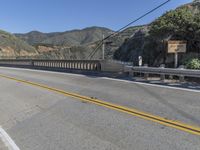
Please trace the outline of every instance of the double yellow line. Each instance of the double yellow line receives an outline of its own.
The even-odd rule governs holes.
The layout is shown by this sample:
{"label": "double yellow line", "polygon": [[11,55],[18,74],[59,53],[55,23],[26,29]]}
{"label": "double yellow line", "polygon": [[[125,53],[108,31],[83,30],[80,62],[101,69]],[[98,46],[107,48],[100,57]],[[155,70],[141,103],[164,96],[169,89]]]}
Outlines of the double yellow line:
{"label": "double yellow line", "polygon": [[69,92],[64,91],[59,89],[50,87],[46,85],[41,84],[23,80],[15,78],[0,74],[0,77],[12,80],[30,85],[38,87],[52,91],[56,93],[61,94],[65,96],[71,97],[82,101],[92,103],[101,106],[114,110],[135,116],[142,118],[146,120],[150,120],[151,121],[156,122],[163,125],[181,130],[192,134],[199,135],[200,135],[200,127],[196,127],[183,123],[176,121],[166,119],[159,116],[152,115],[148,113],[144,112],[131,108],[115,104],[101,100],[80,95],[75,93]]}

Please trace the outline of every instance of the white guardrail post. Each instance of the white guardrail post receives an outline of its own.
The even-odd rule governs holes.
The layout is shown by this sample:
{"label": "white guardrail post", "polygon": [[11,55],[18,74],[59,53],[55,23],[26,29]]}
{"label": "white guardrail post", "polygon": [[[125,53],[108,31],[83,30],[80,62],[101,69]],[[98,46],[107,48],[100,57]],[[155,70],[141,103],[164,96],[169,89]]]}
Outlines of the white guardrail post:
{"label": "white guardrail post", "polygon": [[[180,75],[179,77],[179,81],[182,82],[186,81],[185,80],[185,76],[184,75]],[[180,65],[178,69],[183,70],[186,68],[182,65],[181,66]]]}
{"label": "white guardrail post", "polygon": [[[165,75],[166,74],[162,73],[160,75],[160,80],[163,81],[165,80]],[[160,67],[160,69],[165,69],[165,64],[161,64]]]}

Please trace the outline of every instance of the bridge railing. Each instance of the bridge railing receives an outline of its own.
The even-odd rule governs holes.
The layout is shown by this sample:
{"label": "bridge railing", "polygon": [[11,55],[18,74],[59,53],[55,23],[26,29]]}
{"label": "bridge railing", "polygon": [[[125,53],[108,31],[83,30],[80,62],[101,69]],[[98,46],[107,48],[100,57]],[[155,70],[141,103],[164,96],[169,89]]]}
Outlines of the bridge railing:
{"label": "bridge railing", "polygon": [[73,70],[71,69],[78,70],[86,70],[97,71],[101,71],[101,62],[98,60],[35,60],[28,60],[30,59],[25,60],[15,59],[17,60],[11,59],[6,59],[4,60],[0,60],[0,66],[18,67],[33,68],[43,69],[47,68],[52,69],[68,69]]}
{"label": "bridge railing", "polygon": [[184,77],[191,77],[200,78],[200,70],[185,69],[181,66],[178,68],[165,68],[161,66],[162,67],[149,67],[145,66],[141,67],[131,66],[126,66],[125,68],[125,72],[129,72],[129,73],[131,76],[135,73],[141,73],[145,75],[146,78],[147,76],[148,78],[149,74],[160,75],[161,79],[165,79],[166,74],[167,75],[173,76],[177,76],[181,79],[179,80],[184,80]]}

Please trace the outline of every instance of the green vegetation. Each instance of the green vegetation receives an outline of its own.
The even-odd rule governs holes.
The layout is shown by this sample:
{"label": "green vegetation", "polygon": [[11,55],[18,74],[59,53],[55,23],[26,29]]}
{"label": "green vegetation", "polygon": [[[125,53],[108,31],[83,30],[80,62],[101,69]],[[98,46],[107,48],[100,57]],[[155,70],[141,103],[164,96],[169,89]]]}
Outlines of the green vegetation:
{"label": "green vegetation", "polygon": [[187,5],[174,10],[168,12],[159,18],[151,24],[149,34],[150,34],[149,38],[152,43],[149,44],[155,43],[154,44],[151,50],[149,49],[149,45],[145,46],[148,48],[143,51],[149,52],[148,51],[155,51],[150,53],[154,53],[153,57],[149,58],[152,60],[152,59],[157,60],[161,58],[163,63],[169,63],[171,62],[167,61],[167,57],[169,57],[163,49],[162,46],[163,45],[162,40],[186,40],[188,45],[187,48],[187,53],[194,53],[198,54],[200,49],[200,10],[199,12],[200,5],[195,5],[191,4],[193,5]]}
{"label": "green vegetation", "polygon": [[161,39],[170,39],[187,40],[189,45],[189,51],[195,51],[199,49],[200,47],[200,13],[199,11],[195,11],[189,7],[187,6],[179,8],[177,10],[168,12],[164,15],[152,23],[150,30],[150,34],[153,38],[158,40]]}
{"label": "green vegetation", "polygon": [[188,69],[196,69],[200,70],[200,59],[196,58],[195,58],[188,60],[185,64]]}
{"label": "green vegetation", "polygon": [[181,36],[185,36],[182,34],[188,34],[188,30],[193,30],[191,25],[193,24],[194,18],[194,17],[191,11],[186,7],[178,9],[177,10],[168,12],[154,22],[152,24],[150,30],[150,34],[155,37],[158,38],[167,38],[170,36],[178,35]]}

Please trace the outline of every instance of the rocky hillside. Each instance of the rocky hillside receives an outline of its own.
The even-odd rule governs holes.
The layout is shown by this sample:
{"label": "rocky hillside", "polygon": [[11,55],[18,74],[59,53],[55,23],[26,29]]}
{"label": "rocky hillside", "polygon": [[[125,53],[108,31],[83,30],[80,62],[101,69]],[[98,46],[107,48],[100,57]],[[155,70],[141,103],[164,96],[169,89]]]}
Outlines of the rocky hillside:
{"label": "rocky hillside", "polygon": [[[179,60],[180,64],[182,64],[192,57],[200,57],[200,17],[200,0],[193,1],[194,2],[181,6],[174,10],[169,11],[154,21],[146,27],[140,30],[129,39],[125,41],[115,53],[114,58],[119,60],[136,62],[134,63],[137,64],[138,57],[139,55],[143,56],[144,63],[154,66],[158,66],[163,63],[167,64],[169,67],[173,66],[173,62],[174,58],[173,54],[167,54],[166,49],[166,45],[162,41],[171,40],[184,40],[188,41],[187,54],[179,54]],[[141,37],[136,36],[141,34]]]}
{"label": "rocky hillside", "polygon": [[7,32],[0,30],[0,57],[3,58],[11,58],[26,57],[33,57],[37,55],[38,55],[37,50],[32,46],[31,46],[22,40],[21,40],[13,35]]}
{"label": "rocky hillside", "polygon": [[139,28],[136,28],[136,29],[130,37],[125,39],[121,45],[120,45],[118,49],[116,49],[113,56],[114,58],[115,59],[123,61],[127,61],[136,62],[138,58],[138,56],[142,55],[142,53],[146,40],[146,38],[149,34],[149,25],[145,25],[143,26],[139,26]]}
{"label": "rocky hillside", "polygon": [[[105,47],[106,47],[105,50],[106,48],[105,52],[107,60],[108,59],[113,59],[113,56],[117,54],[117,51],[119,51],[120,47],[121,49],[123,44],[125,46],[122,48],[126,48],[128,46],[124,44],[131,39],[136,36],[138,39],[143,35],[139,32],[142,30],[146,30],[146,29],[148,25],[140,25],[142,26],[138,26],[130,27],[126,29],[119,34],[115,36],[108,39],[105,43],[107,43]],[[129,60],[125,57],[124,61],[125,61]],[[121,60],[123,60],[122,58]]]}

